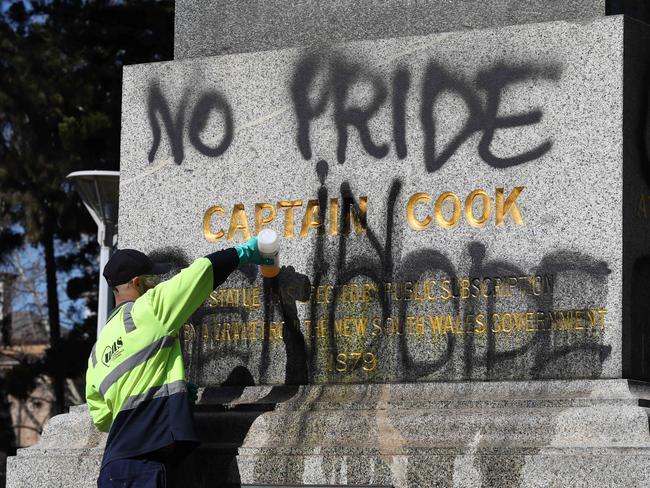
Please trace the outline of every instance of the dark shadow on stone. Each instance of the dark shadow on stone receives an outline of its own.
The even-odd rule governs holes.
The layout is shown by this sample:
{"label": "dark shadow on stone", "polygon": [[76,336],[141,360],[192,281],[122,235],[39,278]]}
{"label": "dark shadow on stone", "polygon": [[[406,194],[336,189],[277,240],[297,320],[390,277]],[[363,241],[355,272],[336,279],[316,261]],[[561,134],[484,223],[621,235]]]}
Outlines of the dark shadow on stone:
{"label": "dark shadow on stone", "polygon": [[195,408],[195,428],[202,443],[172,475],[171,486],[186,487],[240,487],[241,483],[237,460],[237,454],[255,420],[264,413],[274,410],[277,403],[288,400],[297,394],[301,385],[307,383],[307,352],[297,313],[296,301],[308,301],[311,285],[307,276],[297,273],[293,267],[283,267],[277,278],[265,280],[265,284],[273,299],[278,302],[285,326],[283,337],[287,357],[286,364],[285,385],[274,386],[264,397],[236,404],[248,387],[255,386],[254,377],[248,369],[242,366],[235,367],[221,386],[205,388],[199,402]]}
{"label": "dark shadow on stone", "polygon": [[650,288],[647,283],[650,283],[650,256],[642,256],[637,259],[634,264],[632,280],[631,314],[632,314],[631,324],[633,324],[631,332],[631,359],[633,375],[635,379],[650,380],[650,362],[648,358],[647,344],[650,339]]}

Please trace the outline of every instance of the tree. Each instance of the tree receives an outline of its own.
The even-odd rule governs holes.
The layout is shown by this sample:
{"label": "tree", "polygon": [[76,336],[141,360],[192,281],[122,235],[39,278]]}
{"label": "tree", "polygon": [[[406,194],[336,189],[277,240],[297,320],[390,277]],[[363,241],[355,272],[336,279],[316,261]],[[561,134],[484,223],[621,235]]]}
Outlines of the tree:
{"label": "tree", "polygon": [[[57,291],[57,270],[84,270],[80,277],[69,283],[68,294],[81,296],[80,286],[90,286],[94,292],[97,273],[97,247],[85,236],[96,234],[96,228],[78,198],[72,198],[64,177],[71,172],[82,169],[118,169],[119,153],[122,65],[171,59],[173,51],[173,2],[169,0],[157,1],[109,1],[55,0],[51,1],[11,1],[0,17],[0,211],[0,257],[26,242],[42,246],[44,257],[48,319],[50,334],[50,370],[54,380],[57,412],[64,408],[64,376],[72,373],[63,368],[68,362],[60,358],[66,348],[61,342],[59,303]],[[96,295],[90,294],[85,299],[96,302]],[[57,252],[65,246],[66,253]]]}

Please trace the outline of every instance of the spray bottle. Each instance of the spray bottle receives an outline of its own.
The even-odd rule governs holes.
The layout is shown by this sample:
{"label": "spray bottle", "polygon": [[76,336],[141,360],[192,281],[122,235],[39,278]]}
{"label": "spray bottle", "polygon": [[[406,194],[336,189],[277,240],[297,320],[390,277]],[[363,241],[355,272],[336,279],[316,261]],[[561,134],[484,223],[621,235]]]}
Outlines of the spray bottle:
{"label": "spray bottle", "polygon": [[264,229],[257,235],[257,244],[261,257],[273,260],[273,264],[260,266],[260,273],[266,278],[271,278],[275,277],[279,274],[280,270],[279,248],[280,248],[279,236],[273,229]]}

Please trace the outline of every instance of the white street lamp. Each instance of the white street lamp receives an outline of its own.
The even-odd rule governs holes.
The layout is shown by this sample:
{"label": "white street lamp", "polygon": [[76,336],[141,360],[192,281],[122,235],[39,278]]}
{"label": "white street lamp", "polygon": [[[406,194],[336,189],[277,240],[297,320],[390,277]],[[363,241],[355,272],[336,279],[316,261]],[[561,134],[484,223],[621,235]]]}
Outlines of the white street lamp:
{"label": "white street lamp", "polygon": [[119,171],[104,171],[90,170],[70,173],[66,178],[74,185],[84,204],[98,227],[98,241],[101,247],[100,257],[97,337],[105,324],[109,310],[113,304],[113,298],[107,283],[102,274],[104,267],[110,256],[117,242],[118,227]]}

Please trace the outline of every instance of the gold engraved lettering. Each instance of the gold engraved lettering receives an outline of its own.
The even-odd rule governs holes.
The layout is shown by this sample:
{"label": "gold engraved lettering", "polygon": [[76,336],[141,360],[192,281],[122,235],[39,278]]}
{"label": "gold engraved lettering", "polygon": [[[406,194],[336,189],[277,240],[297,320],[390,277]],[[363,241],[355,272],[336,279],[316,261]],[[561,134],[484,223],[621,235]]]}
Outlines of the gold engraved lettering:
{"label": "gold engraved lettering", "polygon": [[533,332],[537,329],[533,326],[529,326],[529,324],[533,324],[536,322],[535,315],[535,314],[531,312],[527,312],[525,315],[525,328],[526,332]]}
{"label": "gold engraved lettering", "polygon": [[381,319],[377,317],[375,317],[372,322],[373,329],[372,332],[372,336],[377,336],[382,334]]}
{"label": "gold engraved lettering", "polygon": [[356,331],[356,335],[359,337],[365,337],[366,335],[367,323],[367,317],[358,317],[353,320],[354,322],[354,326]]}
{"label": "gold engraved lettering", "polygon": [[447,314],[445,318],[444,332],[445,334],[450,333],[454,334],[454,323],[453,319],[451,315]]}
{"label": "gold engraved lettering", "polygon": [[[544,324],[545,322],[545,313],[541,311],[539,311],[536,313],[537,317],[537,322],[538,324],[540,323]],[[539,325],[538,326],[539,329]]]}
{"label": "gold engraved lettering", "polygon": [[308,338],[312,337],[312,333],[311,324],[312,324],[311,320],[307,319],[305,319],[303,323],[304,323],[305,333],[305,337]]}
{"label": "gold engraved lettering", "polygon": [[203,323],[205,324],[202,324],[202,338],[203,342],[208,342],[210,338],[209,331],[207,324]]}
{"label": "gold engraved lettering", "polygon": [[271,321],[269,325],[269,340],[273,341],[276,340],[283,340],[283,334],[284,322],[277,322]]}
{"label": "gold engraved lettering", "polygon": [[222,342],[223,338],[222,324],[215,321],[213,325],[213,331],[212,335],[215,342]]}
{"label": "gold engraved lettering", "polygon": [[187,323],[183,325],[183,331],[184,343],[186,344],[195,340],[196,335],[194,326],[191,323]]}
{"label": "gold engraved lettering", "polygon": [[462,299],[466,299],[470,297],[470,282],[468,278],[463,278],[461,281],[461,297]]}
{"label": "gold engraved lettering", "polygon": [[478,334],[485,334],[487,330],[484,314],[480,313],[476,315],[475,320],[477,326],[474,331]]}
{"label": "gold engraved lettering", "polygon": [[510,212],[512,215],[513,220],[516,225],[523,225],[523,221],[520,210],[515,200],[525,188],[522,186],[515,188],[506,199],[504,203],[504,188],[496,188],[496,225],[499,226],[504,225],[506,215]]}
{"label": "gold engraved lettering", "polygon": [[346,216],[344,223],[344,231],[347,235],[350,231],[350,220],[354,226],[356,234],[361,235],[365,233],[367,228],[367,196],[359,197],[357,206],[350,204],[349,212]]}
{"label": "gold engraved lettering", "polygon": [[538,278],[541,285],[541,277],[537,276],[531,276],[527,278],[530,285],[532,294],[536,296],[537,296],[541,295],[541,291],[540,286],[539,288],[537,284]]}
{"label": "gold engraved lettering", "polygon": [[430,315],[427,317],[430,325],[432,338],[435,335],[443,335],[443,317],[439,315],[434,316]]}
{"label": "gold engraved lettering", "polygon": [[425,292],[427,299],[431,301],[435,301],[437,299],[435,290],[437,281],[435,280],[430,280],[432,281],[427,281],[428,288],[425,288]]}
{"label": "gold engraved lettering", "polygon": [[353,352],[341,352],[336,355],[336,357],[331,353],[328,354],[327,363],[327,371],[333,371],[335,370],[340,373],[352,373],[361,369],[366,372],[371,372],[376,370],[378,365],[377,357],[373,352],[355,351]]}
{"label": "gold engraved lettering", "polygon": [[489,297],[491,294],[490,286],[492,282],[493,281],[489,278],[485,278],[483,281],[483,294],[482,292],[483,297]]}
{"label": "gold engraved lettering", "polygon": [[234,205],[229,228],[228,235],[228,240],[233,241],[235,237],[235,232],[241,231],[243,235],[243,240],[251,240],[251,235],[250,230],[248,222],[243,204],[239,203]]}
{"label": "gold engraved lettering", "polygon": [[409,281],[404,284],[404,290],[405,294],[404,299],[407,300],[411,300],[413,295],[413,283]]}
{"label": "gold engraved lettering", "polygon": [[445,294],[441,296],[441,299],[447,301],[452,297],[452,293],[450,287],[449,289],[450,281],[451,280],[445,279],[441,281],[441,287]]}
{"label": "gold engraved lettering", "polygon": [[[275,208],[272,204],[268,203],[257,203],[255,206],[255,225],[256,233],[259,234],[265,224],[272,222],[275,218],[276,214]],[[264,215],[265,211],[268,211],[268,215]]]}
{"label": "gold engraved lettering", "polygon": [[350,337],[350,332],[347,318],[335,320],[334,327],[334,331],[336,336]]}
{"label": "gold engraved lettering", "polygon": [[258,321],[251,321],[248,326],[249,330],[248,336],[249,340],[256,341],[257,339]]}
{"label": "gold engraved lettering", "polygon": [[584,330],[583,311],[579,310],[575,310],[575,318],[574,329],[577,330]]}
{"label": "gold engraved lettering", "polygon": [[241,290],[242,306],[246,308],[250,308],[252,304],[252,289],[246,288],[242,289]]}
{"label": "gold engraved lettering", "polygon": [[[461,204],[460,200],[456,194],[452,192],[443,192],[436,201],[434,207],[434,211],[436,223],[441,227],[447,229],[455,227],[459,222],[461,214]],[[453,210],[451,218],[448,221],[441,210],[446,199],[451,199],[453,206]]]}
{"label": "gold engraved lettering", "polygon": [[415,334],[419,336],[424,336],[425,334],[425,317],[423,316],[416,316],[415,319]]}
{"label": "gold engraved lettering", "polygon": [[339,372],[345,372],[347,369],[347,355],[344,353],[338,353],[336,359],[336,364],[337,362],[336,370]]}
{"label": "gold engraved lettering", "polygon": [[289,239],[293,238],[294,234],[294,209],[298,207],[302,207],[303,203],[301,200],[296,200],[292,201],[281,201],[277,203],[278,207],[285,210],[284,238]]}
{"label": "gold engraved lettering", "polygon": [[[491,210],[491,204],[489,196],[485,190],[478,189],[471,192],[468,196],[465,202],[465,217],[471,226],[479,228],[485,225],[489,219]],[[473,207],[474,201],[477,197],[481,198],[483,202],[483,211],[479,218],[475,218]]]}
{"label": "gold engraved lettering", "polygon": [[375,371],[377,368],[377,357],[374,353],[368,352],[367,351],[364,355],[364,361],[363,370],[368,372]]}
{"label": "gold engraved lettering", "polygon": [[329,236],[338,236],[338,219],[339,205],[338,198],[330,198],[329,217]]}
{"label": "gold engraved lettering", "polygon": [[361,360],[363,356],[363,352],[352,352],[348,354],[350,358],[353,362],[351,367],[350,368],[352,371],[356,370],[358,364]]}
{"label": "gold engraved lettering", "polygon": [[389,335],[393,336],[397,335],[397,336],[401,335],[399,324],[399,318],[395,317],[389,317],[386,321],[386,326],[389,331]]}
{"label": "gold engraved lettering", "polygon": [[597,324],[597,311],[595,310],[590,310],[586,312],[590,322],[590,324],[592,328],[596,328]]}
{"label": "gold engraved lettering", "polygon": [[300,235],[301,239],[302,238],[306,237],[310,229],[313,228],[320,230],[321,226],[320,218],[319,213],[319,209],[318,200],[309,200],[307,206],[305,214],[303,218]]}
{"label": "gold engraved lettering", "polygon": [[234,307],[235,305],[233,290],[232,288],[228,288],[227,290],[226,288],[226,306]]}
{"label": "gold engraved lettering", "polygon": [[546,293],[552,293],[554,284],[553,279],[554,281],[554,276],[552,275],[544,275],[544,281],[545,285]]}
{"label": "gold engraved lettering", "polygon": [[323,338],[327,337],[327,320],[323,319],[317,321],[316,332],[316,337]]}
{"label": "gold engraved lettering", "polygon": [[514,324],[514,328],[515,328],[517,332],[521,332],[523,328],[524,321],[525,315],[524,313],[516,312],[512,311],[512,317]]}
{"label": "gold engraved lettering", "polygon": [[362,297],[361,299],[362,303],[367,303],[371,302],[371,303],[376,301],[377,289],[376,284],[372,283],[363,283],[362,288]]}
{"label": "gold engraved lettering", "polygon": [[209,242],[215,242],[222,238],[226,233],[222,230],[217,231],[215,234],[212,230],[212,219],[214,215],[218,215],[222,216],[225,214],[225,210],[219,206],[210,206],[206,211],[204,215],[203,222],[203,230],[204,238]]}
{"label": "gold engraved lettering", "polygon": [[473,298],[477,298],[481,295],[481,291],[482,283],[480,279],[473,279],[471,283],[471,297]]}
{"label": "gold engraved lettering", "polygon": [[407,222],[412,229],[418,231],[428,228],[431,224],[433,219],[429,214],[422,220],[418,220],[415,214],[416,207],[421,200],[428,203],[433,199],[428,193],[416,193],[409,198],[406,209],[407,217]]}
{"label": "gold engraved lettering", "polygon": [[607,313],[607,310],[603,309],[602,310],[598,310],[599,315],[600,313],[601,320],[600,324],[601,326],[601,330],[603,330],[605,325],[604,320]]}
{"label": "gold engraved lettering", "polygon": [[348,294],[348,301],[353,304],[359,303],[360,297],[359,287],[356,283],[352,283],[347,286]]}

